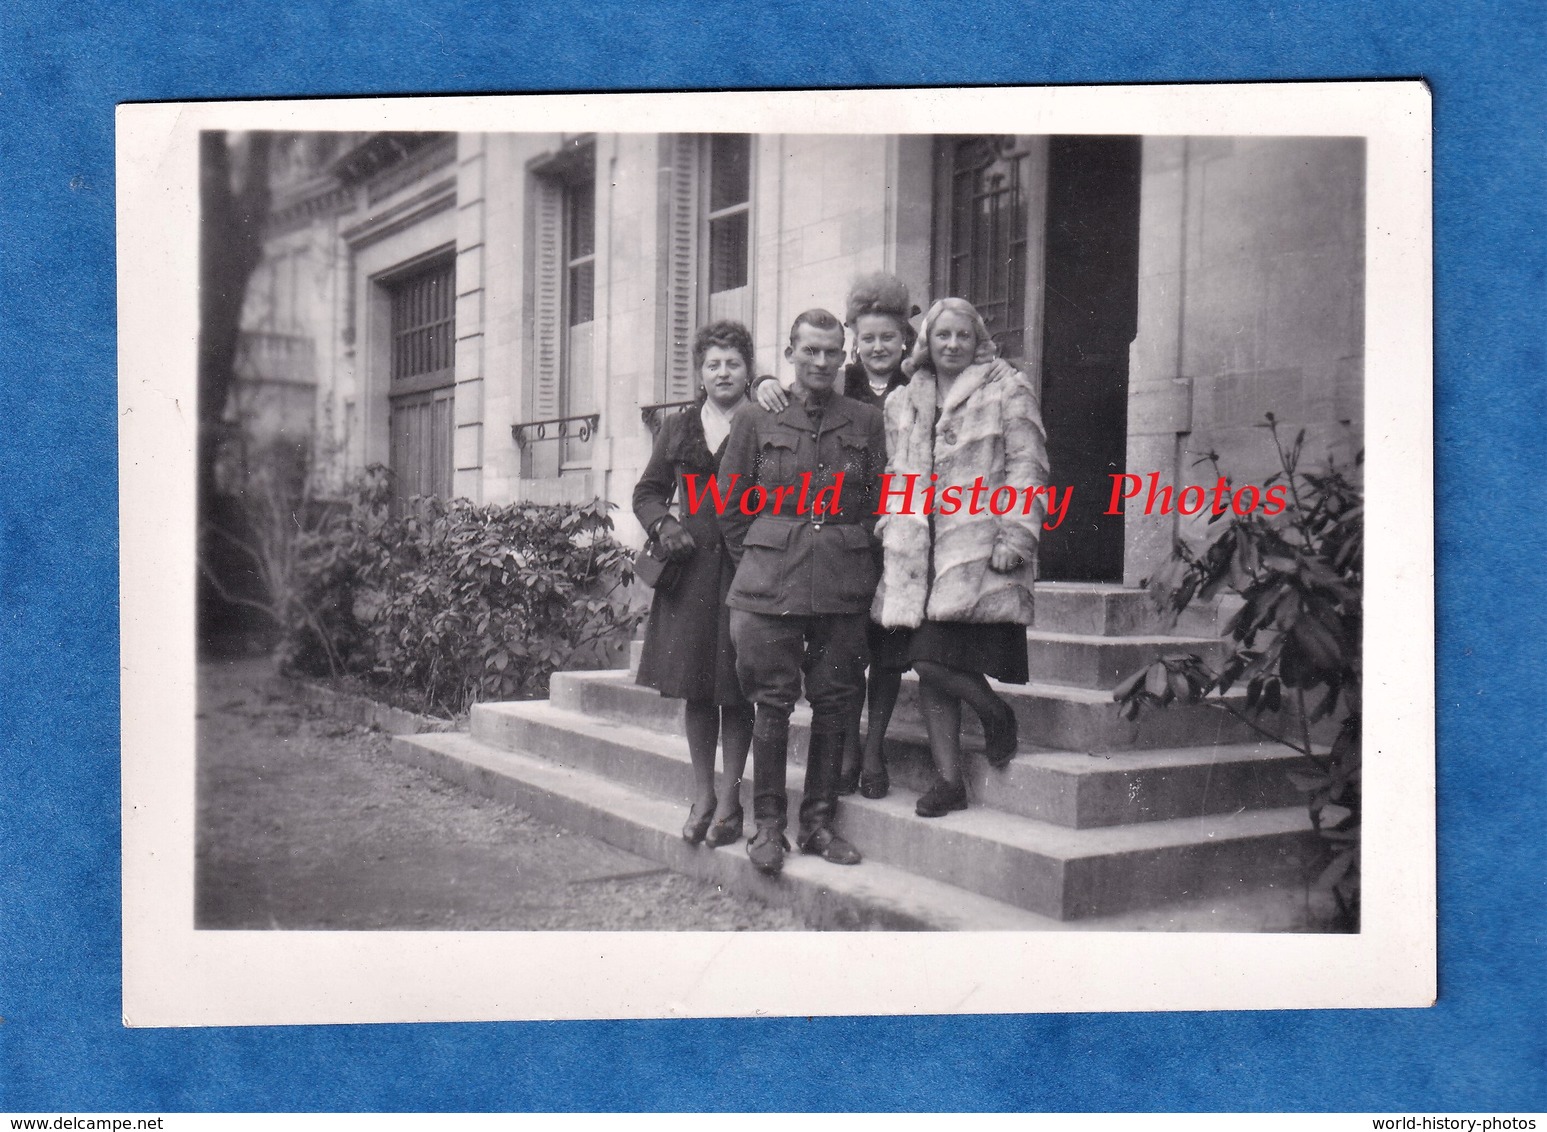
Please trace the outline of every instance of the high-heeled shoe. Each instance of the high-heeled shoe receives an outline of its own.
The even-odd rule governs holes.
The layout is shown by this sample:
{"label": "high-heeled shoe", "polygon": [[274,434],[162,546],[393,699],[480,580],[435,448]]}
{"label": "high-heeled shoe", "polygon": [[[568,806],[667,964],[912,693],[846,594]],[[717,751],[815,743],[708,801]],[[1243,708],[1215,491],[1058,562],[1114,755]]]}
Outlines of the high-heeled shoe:
{"label": "high-heeled shoe", "polygon": [[1018,722],[1013,707],[1002,703],[1003,710],[999,719],[990,723],[985,722],[984,731],[985,740],[984,753],[985,760],[995,769],[1003,769],[1016,755],[1018,743]]}
{"label": "high-heeled shoe", "polygon": [[850,769],[841,771],[837,780],[836,793],[841,796],[853,795],[860,789],[863,776],[860,766],[857,764]]}
{"label": "high-heeled shoe", "polygon": [[734,843],[743,836],[744,820],[743,811],[739,806],[733,814],[713,823],[709,828],[704,840],[707,846],[714,848]]}
{"label": "high-heeled shoe", "polygon": [[701,815],[698,805],[694,804],[690,810],[689,817],[682,830],[682,838],[690,844],[698,844],[704,841],[713,819],[715,806],[712,802]]}
{"label": "high-heeled shoe", "polygon": [[889,792],[889,774],[884,764],[881,769],[874,774],[862,771],[859,776],[858,783],[859,793],[865,798],[874,800],[885,798]]}
{"label": "high-heeled shoe", "polygon": [[965,783],[959,783],[953,786],[940,779],[916,804],[916,815],[928,818],[939,817],[953,811],[968,809],[968,803]]}

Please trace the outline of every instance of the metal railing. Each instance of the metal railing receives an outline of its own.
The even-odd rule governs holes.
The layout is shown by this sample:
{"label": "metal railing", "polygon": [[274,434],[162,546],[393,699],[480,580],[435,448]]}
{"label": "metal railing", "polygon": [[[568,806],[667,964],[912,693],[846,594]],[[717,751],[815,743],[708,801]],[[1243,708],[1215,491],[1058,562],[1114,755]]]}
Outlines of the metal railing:
{"label": "metal railing", "polygon": [[662,426],[665,416],[672,411],[681,412],[696,406],[698,402],[692,399],[642,405],[640,411],[641,420],[653,436],[657,434]]}
{"label": "metal railing", "polygon": [[527,444],[551,439],[555,440],[572,438],[582,443],[590,440],[599,427],[600,412],[526,422],[518,422],[511,426],[512,436],[518,447],[524,448]]}

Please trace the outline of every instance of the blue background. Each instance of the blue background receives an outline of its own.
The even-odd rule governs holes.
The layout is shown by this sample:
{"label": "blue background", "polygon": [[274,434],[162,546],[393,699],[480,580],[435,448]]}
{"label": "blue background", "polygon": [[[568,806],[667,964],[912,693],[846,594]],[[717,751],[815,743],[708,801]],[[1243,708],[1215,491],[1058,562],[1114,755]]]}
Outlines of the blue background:
{"label": "blue background", "polygon": [[[1156,0],[1116,3],[695,3],[447,1],[199,5],[9,1],[0,16],[0,902],[0,1110],[816,1108],[1502,1110],[1545,1109],[1543,660],[1543,547],[1544,295],[1544,12],[1540,0],[1344,4],[1321,0]],[[113,111],[116,101],[371,93],[1339,78],[1424,77],[1434,89],[1439,593],[1440,1003],[1433,1009],[1400,1011],[397,1026],[166,1031],[125,1031],[120,1019]]]}

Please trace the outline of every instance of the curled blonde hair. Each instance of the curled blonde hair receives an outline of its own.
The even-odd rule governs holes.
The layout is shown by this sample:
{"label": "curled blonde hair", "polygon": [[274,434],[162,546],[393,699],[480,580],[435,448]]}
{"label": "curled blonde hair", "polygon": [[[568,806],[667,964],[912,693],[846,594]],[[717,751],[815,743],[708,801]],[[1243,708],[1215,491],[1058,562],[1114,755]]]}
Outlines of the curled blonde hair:
{"label": "curled blonde hair", "polygon": [[974,306],[965,299],[951,297],[938,300],[930,307],[923,320],[917,339],[909,356],[903,363],[903,371],[910,377],[919,370],[934,371],[929,342],[935,324],[942,315],[949,312],[966,315],[972,322],[976,339],[976,348],[971,364],[983,364],[998,357],[998,346],[993,341],[981,316]]}

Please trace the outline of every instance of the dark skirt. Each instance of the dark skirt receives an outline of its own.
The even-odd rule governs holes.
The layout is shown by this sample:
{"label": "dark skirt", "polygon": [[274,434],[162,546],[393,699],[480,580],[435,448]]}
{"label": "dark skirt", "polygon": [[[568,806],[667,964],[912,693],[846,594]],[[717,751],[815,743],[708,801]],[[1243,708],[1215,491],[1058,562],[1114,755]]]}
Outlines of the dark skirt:
{"label": "dark skirt", "polygon": [[904,628],[886,628],[872,620],[868,626],[868,642],[871,667],[899,672],[907,671],[911,663],[908,654],[911,630]]}
{"label": "dark skirt", "polygon": [[909,662],[927,661],[968,672],[979,673],[1005,683],[1026,684],[1029,679],[1026,627],[1021,624],[945,622],[926,620],[908,637],[906,656]]}

